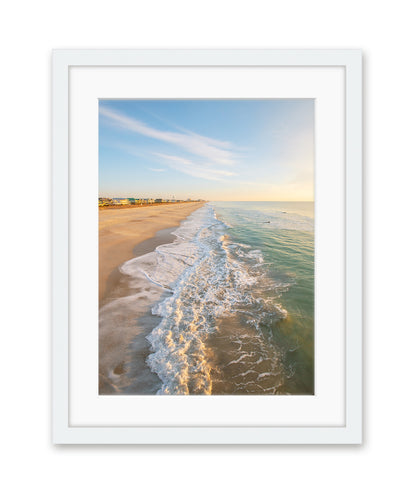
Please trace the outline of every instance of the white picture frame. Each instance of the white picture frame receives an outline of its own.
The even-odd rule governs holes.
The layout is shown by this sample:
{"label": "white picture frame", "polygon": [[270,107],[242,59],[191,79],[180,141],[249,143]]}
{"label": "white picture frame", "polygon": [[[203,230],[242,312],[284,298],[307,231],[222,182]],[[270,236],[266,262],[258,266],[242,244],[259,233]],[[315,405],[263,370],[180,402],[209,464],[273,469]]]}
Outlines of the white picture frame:
{"label": "white picture frame", "polygon": [[[53,442],[57,444],[360,444],[362,440],[362,88],[361,51],[357,50],[55,50],[53,54],[53,209],[53,390]],[[71,356],[77,355],[77,350],[69,345],[77,323],[71,315],[71,212],[71,190],[77,189],[77,185],[71,182],[71,158],[77,157],[71,149],[70,119],[71,85],[76,85],[70,75],[73,68],[110,68],[112,72],[128,68],[163,68],[167,71],[188,68],[245,68],[254,72],[259,68],[290,70],[294,68],[303,68],[302,84],[308,87],[308,71],[317,73],[322,68],[342,68],[342,97],[338,92],[338,107],[343,110],[343,142],[336,152],[342,159],[343,165],[339,172],[343,190],[341,222],[343,235],[343,249],[337,261],[343,300],[343,312],[336,317],[340,324],[340,343],[342,347],[342,393],[334,393],[334,398],[342,399],[343,423],[333,424],[330,416],[326,417],[324,404],[321,416],[310,424],[293,420],[259,423],[228,419],[226,424],[206,418],[201,424],[181,418],[180,411],[189,410],[181,398],[165,397],[163,411],[179,411],[177,419],[156,424],[119,422],[116,417],[111,424],[94,416],[74,425],[71,419],[71,398],[77,385],[71,381]],[[320,193],[332,188],[326,184],[325,175],[320,175]],[[216,399],[216,410],[228,411],[225,400]],[[259,85],[254,94],[261,98],[270,95]],[[243,89],[235,88],[236,97],[247,97]],[[90,98],[94,95],[95,76],[91,79]],[[326,149],[323,132],[320,137],[320,150]],[[317,98],[312,83],[309,97]],[[237,397],[231,404],[239,405],[242,397]],[[90,195],[96,204],[96,191]],[[321,229],[329,233],[332,228],[328,226]],[[216,397],[205,397],[206,404]],[[139,88],[136,95],[130,97],[142,97]],[[99,93],[98,97],[116,97]],[[228,90],[226,98],[232,97],[232,91]],[[83,409],[89,411],[89,404],[84,404]]]}

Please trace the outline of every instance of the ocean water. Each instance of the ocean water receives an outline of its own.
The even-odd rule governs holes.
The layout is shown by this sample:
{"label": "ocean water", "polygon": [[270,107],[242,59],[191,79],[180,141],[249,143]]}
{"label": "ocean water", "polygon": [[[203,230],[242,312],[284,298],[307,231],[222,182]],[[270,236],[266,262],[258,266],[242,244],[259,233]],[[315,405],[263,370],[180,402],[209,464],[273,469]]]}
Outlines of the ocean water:
{"label": "ocean water", "polygon": [[100,313],[101,327],[127,331],[135,328],[140,341],[132,342],[130,359],[126,364],[126,373],[121,377],[114,371],[111,378],[121,393],[192,394],[277,394],[314,394],[314,203],[250,202],[210,202],[194,212],[173,232],[175,239],[172,243],[159,246],[155,251],[126,262],[120,269],[130,288],[138,291],[112,301]]}

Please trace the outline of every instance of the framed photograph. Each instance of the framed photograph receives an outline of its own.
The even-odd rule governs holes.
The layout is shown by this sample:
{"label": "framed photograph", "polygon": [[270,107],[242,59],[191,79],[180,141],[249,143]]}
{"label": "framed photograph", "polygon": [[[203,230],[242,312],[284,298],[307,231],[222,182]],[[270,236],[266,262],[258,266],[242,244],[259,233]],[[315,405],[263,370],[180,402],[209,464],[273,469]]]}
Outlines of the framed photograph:
{"label": "framed photograph", "polygon": [[357,50],[58,50],[53,52],[53,442],[59,444],[360,444],[362,436],[362,186],[362,100],[361,52]]}

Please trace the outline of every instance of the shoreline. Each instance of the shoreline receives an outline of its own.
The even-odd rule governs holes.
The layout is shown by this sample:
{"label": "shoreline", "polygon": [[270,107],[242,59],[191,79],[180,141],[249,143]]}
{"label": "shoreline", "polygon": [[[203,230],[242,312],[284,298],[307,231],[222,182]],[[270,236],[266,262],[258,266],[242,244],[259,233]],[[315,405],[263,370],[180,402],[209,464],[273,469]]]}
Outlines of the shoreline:
{"label": "shoreline", "polygon": [[[123,286],[123,275],[120,271],[118,266],[110,272],[110,273],[105,284],[105,288],[99,304],[99,309],[107,303],[113,300],[124,296],[125,297],[135,293],[136,291],[125,286]],[[172,233],[181,226],[178,223],[178,225],[164,229],[162,229],[155,234],[155,236],[140,242],[133,248],[133,253],[132,258],[136,258],[155,251],[157,247],[174,242],[176,236]]]}
{"label": "shoreline", "polygon": [[[127,209],[109,209],[99,210],[99,306],[101,307],[111,293],[114,286],[114,277],[117,273],[120,265],[133,258],[154,250],[159,244],[165,244],[166,236],[162,239],[158,234],[162,230],[175,230],[180,224],[185,219],[194,211],[207,203],[203,201],[172,204],[163,204],[147,206],[132,206]],[[155,238],[162,240],[154,246],[151,240]],[[138,245],[142,245],[140,250]]]}
{"label": "shoreline", "polygon": [[135,393],[148,394],[154,393],[160,381],[146,364],[146,359],[150,352],[146,337],[161,319],[150,314],[151,303],[161,298],[163,291],[149,283],[145,277],[131,280],[121,273],[119,267],[129,260],[152,253],[158,246],[172,242],[177,238],[171,233],[192,213],[203,206],[205,201],[172,206],[158,206],[147,209],[111,210],[100,212],[99,253],[99,395],[107,395]]}

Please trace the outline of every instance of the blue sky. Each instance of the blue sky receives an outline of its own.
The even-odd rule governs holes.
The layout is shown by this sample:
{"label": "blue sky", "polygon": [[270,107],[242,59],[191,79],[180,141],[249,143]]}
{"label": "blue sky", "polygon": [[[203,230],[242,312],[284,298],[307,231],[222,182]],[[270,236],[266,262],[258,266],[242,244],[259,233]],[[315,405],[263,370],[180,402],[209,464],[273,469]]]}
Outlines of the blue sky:
{"label": "blue sky", "polygon": [[188,198],[199,198],[215,200],[313,201],[314,149],[314,101],[310,99],[283,100],[100,100],[99,107],[99,196],[119,197]]}

